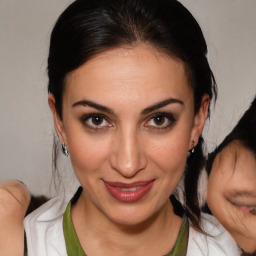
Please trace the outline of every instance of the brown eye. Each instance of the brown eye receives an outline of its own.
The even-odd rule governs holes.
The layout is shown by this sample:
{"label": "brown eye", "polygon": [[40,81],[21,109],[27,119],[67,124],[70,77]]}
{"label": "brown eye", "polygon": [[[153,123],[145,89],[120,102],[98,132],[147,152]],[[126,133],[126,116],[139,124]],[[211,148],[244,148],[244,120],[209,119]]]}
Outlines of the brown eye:
{"label": "brown eye", "polygon": [[145,126],[149,128],[156,129],[164,129],[168,128],[172,126],[176,120],[172,114],[166,113],[158,113],[154,115],[146,122]]}
{"label": "brown eye", "polygon": [[91,121],[93,125],[98,126],[102,124],[104,120],[105,119],[101,116],[95,116],[91,118]]}
{"label": "brown eye", "polygon": [[94,114],[89,114],[82,118],[82,122],[85,123],[83,124],[89,128],[94,129],[101,129],[109,127],[113,126],[112,125],[107,119],[104,115],[95,113],[96,114],[92,113]]}
{"label": "brown eye", "polygon": [[164,116],[157,116],[153,118],[153,120],[155,124],[155,125],[159,126],[163,125],[166,119]]}

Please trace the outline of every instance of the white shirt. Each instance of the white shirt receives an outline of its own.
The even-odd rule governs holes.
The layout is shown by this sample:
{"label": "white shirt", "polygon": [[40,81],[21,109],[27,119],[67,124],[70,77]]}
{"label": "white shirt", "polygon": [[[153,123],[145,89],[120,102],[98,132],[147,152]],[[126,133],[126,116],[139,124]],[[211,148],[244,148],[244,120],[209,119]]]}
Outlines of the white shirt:
{"label": "white shirt", "polygon": [[[28,256],[67,256],[65,241],[63,231],[63,215],[69,201],[62,199],[64,198],[60,196],[52,199],[33,212],[25,218],[24,223],[26,233],[28,253]],[[235,242],[229,234],[213,216],[206,214],[202,214],[202,229],[211,236],[207,236],[197,231],[190,225],[188,246],[187,251],[187,256],[240,256],[239,250]]]}
{"label": "white shirt", "polygon": [[210,215],[202,213],[201,224],[202,229],[210,236],[203,235],[205,234],[200,233],[190,226],[189,233],[189,239],[187,251],[187,256],[219,256],[223,255],[232,256],[240,256],[240,251],[236,243],[231,236],[223,227],[218,221],[217,219]]}

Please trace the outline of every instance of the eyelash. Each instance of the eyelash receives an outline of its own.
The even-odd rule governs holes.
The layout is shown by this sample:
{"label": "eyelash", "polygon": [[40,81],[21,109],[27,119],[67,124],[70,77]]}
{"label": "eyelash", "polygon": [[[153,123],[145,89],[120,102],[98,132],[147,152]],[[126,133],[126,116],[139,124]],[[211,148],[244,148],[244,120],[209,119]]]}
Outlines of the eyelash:
{"label": "eyelash", "polygon": [[[111,127],[112,125],[108,120],[108,119],[105,115],[96,113],[91,113],[93,114],[88,114],[82,117],[82,123],[88,128],[94,130],[105,129],[103,128]],[[103,123],[106,122],[109,124],[107,125],[103,125],[101,124],[97,125],[92,123],[92,119],[94,118],[99,118],[103,120]],[[91,124],[87,123],[90,122],[91,122]]]}
{"label": "eyelash", "polygon": [[[169,113],[159,112],[148,118],[145,124],[145,127],[149,129],[164,130],[169,128],[173,125],[176,120],[176,119],[173,115]],[[93,114],[88,114],[82,117],[81,122],[88,128],[94,130],[99,130],[107,128],[113,126],[106,116],[102,114],[96,113],[91,113]],[[156,118],[164,118],[163,122],[159,125],[155,124],[148,124],[152,121],[153,123],[155,119],[156,121]],[[93,118],[99,118],[102,122],[98,125],[94,123],[93,125]],[[106,122],[108,124],[103,124]]]}
{"label": "eyelash", "polygon": [[[150,117],[146,123],[145,127],[159,130],[164,130],[169,128],[175,123],[176,119],[173,115],[173,114],[161,112],[159,113],[157,113]],[[154,119],[159,118],[164,118],[164,122],[162,124],[158,125],[157,124],[153,125],[148,125],[149,122],[152,121],[154,122]],[[167,121],[167,125],[166,123]]]}

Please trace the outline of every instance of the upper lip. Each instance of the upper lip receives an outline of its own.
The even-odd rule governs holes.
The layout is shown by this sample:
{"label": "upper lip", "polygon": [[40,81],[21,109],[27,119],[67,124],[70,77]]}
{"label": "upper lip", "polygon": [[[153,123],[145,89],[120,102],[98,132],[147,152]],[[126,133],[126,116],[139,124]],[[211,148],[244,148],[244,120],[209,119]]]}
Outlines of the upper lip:
{"label": "upper lip", "polygon": [[256,205],[255,199],[252,200],[247,198],[227,198],[228,201],[232,204],[239,207],[246,207],[250,208],[251,207],[255,207]]}
{"label": "upper lip", "polygon": [[154,182],[154,179],[150,180],[144,181],[138,181],[130,183],[117,182],[113,182],[102,180],[109,185],[114,187],[129,188],[144,186],[148,185],[149,183]]}
{"label": "upper lip", "polygon": [[235,203],[231,202],[232,204],[238,207],[249,208],[255,208],[256,206],[256,205],[252,205],[240,204]]}

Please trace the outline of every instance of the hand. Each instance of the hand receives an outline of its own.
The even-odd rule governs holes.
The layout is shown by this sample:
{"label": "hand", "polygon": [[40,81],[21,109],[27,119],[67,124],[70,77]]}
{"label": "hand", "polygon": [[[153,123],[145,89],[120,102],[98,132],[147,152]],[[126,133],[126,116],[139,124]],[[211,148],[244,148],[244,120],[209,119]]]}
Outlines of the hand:
{"label": "hand", "polygon": [[30,201],[30,194],[24,185],[17,181],[8,181],[0,184],[0,255],[9,256],[23,256],[24,252],[24,229],[23,220]]}

